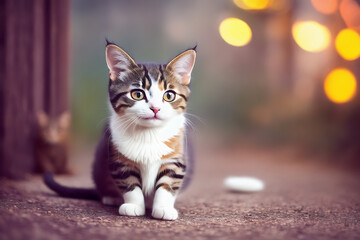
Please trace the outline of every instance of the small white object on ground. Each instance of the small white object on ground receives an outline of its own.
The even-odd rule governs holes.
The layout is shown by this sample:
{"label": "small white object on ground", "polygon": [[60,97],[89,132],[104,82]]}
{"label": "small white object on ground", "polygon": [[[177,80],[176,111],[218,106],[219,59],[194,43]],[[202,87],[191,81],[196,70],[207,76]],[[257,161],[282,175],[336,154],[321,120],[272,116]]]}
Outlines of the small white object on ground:
{"label": "small white object on ground", "polygon": [[259,179],[252,177],[240,177],[230,176],[232,177],[227,177],[224,181],[224,185],[227,190],[243,192],[253,192],[260,191],[264,189],[264,183]]}

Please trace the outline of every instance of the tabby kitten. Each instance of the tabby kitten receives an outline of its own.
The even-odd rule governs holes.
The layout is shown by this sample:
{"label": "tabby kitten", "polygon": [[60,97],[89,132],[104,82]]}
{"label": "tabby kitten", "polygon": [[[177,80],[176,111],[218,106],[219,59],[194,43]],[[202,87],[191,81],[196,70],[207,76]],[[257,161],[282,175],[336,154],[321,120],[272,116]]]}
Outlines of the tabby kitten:
{"label": "tabby kitten", "polygon": [[[185,127],[186,121],[184,114],[190,92],[189,86],[196,55],[195,48],[184,51],[167,64],[144,64],[136,63],[129,55],[116,45],[108,42],[106,49],[106,61],[109,71],[109,94],[111,117],[108,125],[105,129],[101,140],[97,148],[93,170],[93,176],[97,191],[95,195],[87,192],[89,198],[98,196],[104,204],[119,204],[119,214],[129,216],[144,216],[146,207],[152,208],[152,216],[157,219],[174,220],[178,218],[178,213],[174,206],[175,201],[183,182],[188,180],[185,175],[189,170],[190,148],[187,140]],[[72,196],[71,189],[59,190],[59,186],[48,177],[46,181],[49,187],[64,196]],[[123,198],[120,205],[117,196]]]}
{"label": "tabby kitten", "polygon": [[62,113],[59,117],[54,118],[50,118],[47,114],[41,111],[37,115],[37,120],[38,128],[35,143],[34,150],[36,166],[34,171],[42,173],[48,171],[58,174],[63,174],[70,173],[68,166],[68,157],[67,150],[68,134],[70,123],[70,113],[66,112]]}

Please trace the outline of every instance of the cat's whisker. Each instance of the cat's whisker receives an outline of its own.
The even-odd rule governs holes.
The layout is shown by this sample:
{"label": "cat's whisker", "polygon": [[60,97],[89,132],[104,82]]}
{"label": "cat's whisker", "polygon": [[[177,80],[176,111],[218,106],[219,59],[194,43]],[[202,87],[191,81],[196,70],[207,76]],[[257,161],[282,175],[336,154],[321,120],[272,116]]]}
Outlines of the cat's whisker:
{"label": "cat's whisker", "polygon": [[202,124],[205,125],[207,125],[204,119],[196,115],[191,113],[185,112],[184,115],[188,118],[186,119],[192,118],[196,119],[198,121]]}
{"label": "cat's whisker", "polygon": [[191,120],[186,118],[185,125],[189,127],[190,127],[191,130],[196,130],[195,125]]}
{"label": "cat's whisker", "polygon": [[130,126],[135,125],[135,123],[134,125],[135,121],[139,118],[135,116],[134,115],[131,119],[131,122],[130,120],[126,127],[123,131],[124,132],[126,132]]}
{"label": "cat's whisker", "polygon": [[132,124],[132,131],[130,132],[134,132],[136,124],[133,124],[139,119],[141,119],[139,117],[135,116],[135,118]]}
{"label": "cat's whisker", "polygon": [[118,120],[121,120],[117,122],[119,123],[119,127],[123,127],[127,125],[128,123],[132,121],[133,117],[129,116],[131,117],[127,116],[123,116],[125,117],[118,117]]}
{"label": "cat's whisker", "polygon": [[132,123],[132,118],[128,118],[124,121],[122,121],[120,125],[119,126],[119,127],[123,127],[124,129],[131,121]]}
{"label": "cat's whisker", "polygon": [[134,120],[133,118],[132,120],[127,123],[125,127],[124,125],[124,128],[122,130],[125,134],[128,130],[130,126],[131,127]]}

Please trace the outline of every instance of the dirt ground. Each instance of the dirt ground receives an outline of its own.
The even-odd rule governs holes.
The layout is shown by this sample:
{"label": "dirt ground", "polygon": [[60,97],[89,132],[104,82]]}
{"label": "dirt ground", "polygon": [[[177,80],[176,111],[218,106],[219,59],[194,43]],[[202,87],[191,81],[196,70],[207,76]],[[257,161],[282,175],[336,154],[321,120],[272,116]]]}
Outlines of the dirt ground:
{"label": "dirt ground", "polygon": [[[197,157],[197,166],[192,184],[188,190],[178,199],[176,206],[179,211],[179,220],[171,222],[155,220],[150,217],[126,217],[118,215],[117,207],[104,206],[95,201],[67,199],[56,196],[44,186],[39,176],[29,176],[26,181],[13,181],[2,179],[0,193],[0,239],[115,239],[271,239],[360,239],[360,176],[358,172],[337,168],[328,164],[324,160],[319,162],[314,158],[289,149],[267,149],[240,145],[225,149],[213,147],[211,151],[200,151]],[[263,180],[267,186],[264,191],[250,194],[229,192],[223,188],[222,183],[225,177],[231,175],[254,176]],[[91,186],[91,181],[89,177],[90,161],[76,161],[74,165],[77,173],[72,176],[58,176],[57,180],[62,183],[77,186]],[[85,151],[71,157],[91,160],[91,151]]]}

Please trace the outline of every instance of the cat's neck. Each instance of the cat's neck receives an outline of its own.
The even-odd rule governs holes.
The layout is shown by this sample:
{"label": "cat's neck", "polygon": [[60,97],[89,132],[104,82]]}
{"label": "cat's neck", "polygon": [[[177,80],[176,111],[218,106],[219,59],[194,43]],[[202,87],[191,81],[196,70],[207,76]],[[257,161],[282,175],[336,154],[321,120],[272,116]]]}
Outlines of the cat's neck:
{"label": "cat's neck", "polygon": [[129,159],[139,163],[149,164],[153,162],[161,161],[161,157],[170,153],[174,150],[170,148],[164,143],[168,140],[180,134],[183,134],[185,123],[185,118],[183,114],[177,116],[166,122],[161,127],[147,128],[136,126],[125,128],[126,121],[122,120],[117,114],[113,114],[110,119],[110,129],[112,137],[112,142],[120,153]]}

